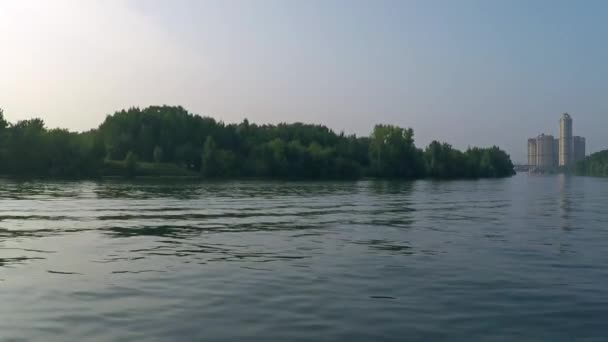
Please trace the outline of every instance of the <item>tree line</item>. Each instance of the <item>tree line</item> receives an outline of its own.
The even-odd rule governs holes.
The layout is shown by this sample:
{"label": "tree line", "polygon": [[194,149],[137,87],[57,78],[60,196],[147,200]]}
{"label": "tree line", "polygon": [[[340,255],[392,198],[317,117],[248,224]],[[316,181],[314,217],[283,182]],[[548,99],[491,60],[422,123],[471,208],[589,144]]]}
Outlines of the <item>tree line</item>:
{"label": "tree line", "polygon": [[576,175],[589,176],[608,177],[608,150],[604,150],[599,152],[594,153],[582,160],[576,163],[571,171]]}
{"label": "tree line", "polygon": [[152,106],[144,109],[132,108],[109,115],[97,129],[79,133],[61,129],[47,129],[41,119],[24,120],[14,123],[8,123],[0,109],[0,174],[24,176],[53,177],[97,177],[111,175],[138,176],[146,170],[160,174],[180,170],[189,175],[199,175],[204,178],[241,177],[322,179],[349,179],[368,177],[413,179],[430,177],[443,179],[461,178],[505,177],[514,174],[513,165],[508,154],[496,147],[484,148],[470,148],[462,152],[445,143],[434,141],[424,149],[415,147],[413,130],[390,125],[376,125],[368,138],[336,132],[324,126],[300,123],[269,125],[259,125],[246,120],[237,124],[226,124],[212,118],[191,114],[180,106]]}

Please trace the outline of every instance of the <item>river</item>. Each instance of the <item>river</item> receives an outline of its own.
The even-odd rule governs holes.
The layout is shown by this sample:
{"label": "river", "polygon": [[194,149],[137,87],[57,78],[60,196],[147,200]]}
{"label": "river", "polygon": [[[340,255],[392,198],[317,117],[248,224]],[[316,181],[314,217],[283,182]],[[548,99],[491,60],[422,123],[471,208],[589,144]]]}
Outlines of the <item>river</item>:
{"label": "river", "polygon": [[385,181],[333,182],[234,181],[201,183],[181,182],[20,182],[0,179],[0,340],[38,341],[392,341],[606,341],[608,329],[608,179],[518,174],[511,178],[494,180],[389,182]]}

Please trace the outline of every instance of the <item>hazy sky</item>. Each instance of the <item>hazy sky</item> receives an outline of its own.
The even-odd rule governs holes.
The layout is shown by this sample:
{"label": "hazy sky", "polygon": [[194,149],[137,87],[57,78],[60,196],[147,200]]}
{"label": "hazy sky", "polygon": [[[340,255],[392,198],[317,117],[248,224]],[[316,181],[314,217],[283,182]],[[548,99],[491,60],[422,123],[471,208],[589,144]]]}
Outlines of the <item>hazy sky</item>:
{"label": "hazy sky", "polygon": [[107,114],[126,107],[159,104],[183,105],[188,111],[234,123],[246,118],[257,123],[302,121],[326,124],[338,131],[367,135],[375,123],[390,123],[414,128],[419,147],[437,138],[457,146],[498,144],[512,154],[514,161],[525,161],[526,138],[542,132],[557,134],[559,116],[566,111],[573,115],[575,134],[587,136],[589,152],[608,147],[608,1],[505,0],[501,1],[399,1],[221,0],[217,1],[19,0],[0,0],[0,104],[10,121],[37,116],[43,118],[48,126],[84,130],[97,126]]}

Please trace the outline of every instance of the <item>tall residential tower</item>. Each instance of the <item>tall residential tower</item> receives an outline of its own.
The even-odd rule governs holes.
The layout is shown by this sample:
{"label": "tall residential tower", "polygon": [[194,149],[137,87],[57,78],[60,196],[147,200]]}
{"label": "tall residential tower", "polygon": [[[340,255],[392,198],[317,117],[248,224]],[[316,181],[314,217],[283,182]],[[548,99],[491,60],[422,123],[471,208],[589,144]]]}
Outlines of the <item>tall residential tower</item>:
{"label": "tall residential tower", "polygon": [[573,128],[572,119],[568,113],[564,113],[560,121],[559,149],[559,166],[567,166],[573,162],[574,147],[573,149]]}
{"label": "tall residential tower", "polygon": [[571,165],[585,158],[586,151],[585,146],[586,143],[585,138],[578,136],[573,136],[573,121],[571,117],[568,113],[564,113],[560,120],[559,138],[554,139],[552,135],[541,134],[534,138],[528,139],[528,164],[532,170],[539,172],[544,172],[551,171],[559,167]]}
{"label": "tall residential tower", "polygon": [[552,169],[556,167],[554,156],[555,156],[554,149],[555,144],[554,142],[555,138],[551,135],[540,134],[536,139],[536,166],[543,169],[548,170]]}

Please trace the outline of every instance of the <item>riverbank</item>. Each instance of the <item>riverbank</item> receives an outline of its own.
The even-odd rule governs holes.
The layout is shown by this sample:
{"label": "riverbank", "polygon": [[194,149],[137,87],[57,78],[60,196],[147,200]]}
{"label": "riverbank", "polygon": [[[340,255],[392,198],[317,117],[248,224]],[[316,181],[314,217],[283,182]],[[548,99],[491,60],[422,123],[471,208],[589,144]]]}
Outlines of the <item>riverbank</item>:
{"label": "riverbank", "polygon": [[47,176],[21,174],[23,175],[0,174],[0,178],[12,179],[21,181],[38,180],[63,180],[67,181],[74,180],[161,180],[178,181],[182,180],[189,181],[237,181],[241,180],[278,181],[351,181],[374,180],[401,181],[428,180],[472,180],[490,178],[507,178],[516,174],[506,176],[496,177],[433,177],[429,176],[405,178],[401,177],[381,177],[362,174],[356,177],[344,177],[340,178],[324,177],[312,177],[292,176],[286,175],[273,177],[263,176],[248,176],[220,175],[213,177],[205,177],[202,173],[186,167],[169,163],[137,162],[133,165],[129,165],[126,161],[103,161],[98,172],[95,172],[90,175],[76,175],[71,177],[46,175]]}

